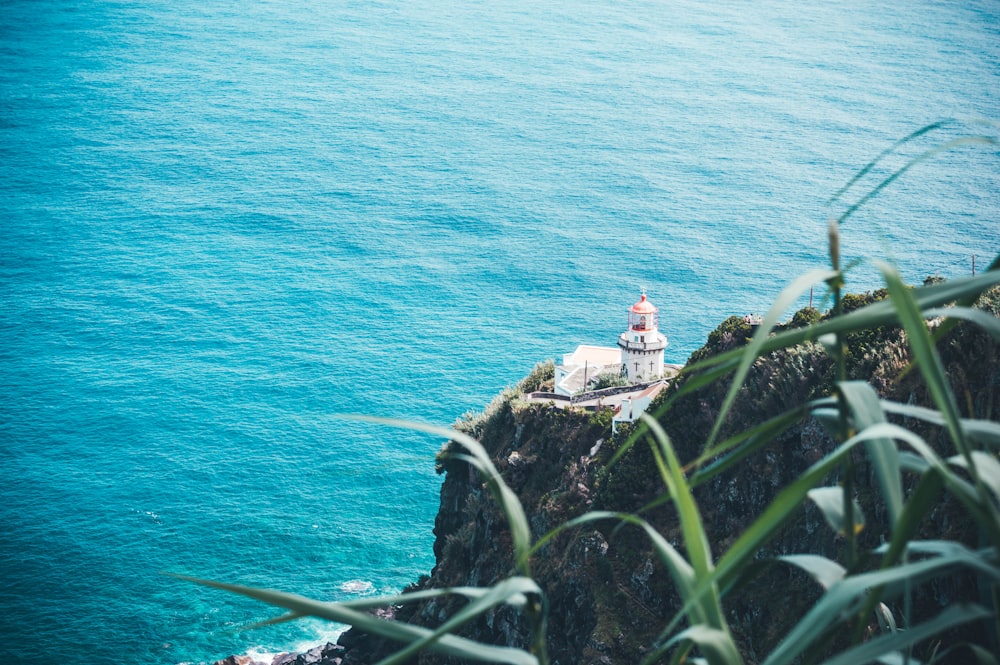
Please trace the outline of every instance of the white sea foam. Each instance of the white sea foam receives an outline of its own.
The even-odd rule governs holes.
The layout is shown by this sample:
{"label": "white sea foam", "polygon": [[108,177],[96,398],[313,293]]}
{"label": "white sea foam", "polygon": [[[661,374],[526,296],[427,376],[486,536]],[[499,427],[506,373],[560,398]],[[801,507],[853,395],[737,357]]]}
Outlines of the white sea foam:
{"label": "white sea foam", "polygon": [[346,626],[330,622],[318,620],[312,620],[305,625],[310,636],[294,644],[293,650],[297,652],[304,652],[316,646],[323,645],[330,643],[336,643],[341,634],[346,630]]}
{"label": "white sea foam", "polygon": [[250,657],[253,661],[270,665],[276,657],[284,653],[304,653],[312,649],[332,643],[336,643],[341,634],[345,631],[346,627],[340,624],[314,619],[303,619],[300,624],[305,635],[302,639],[292,642],[287,649],[276,651],[272,648],[254,647],[247,649],[244,655]]}
{"label": "white sea foam", "polygon": [[360,595],[367,595],[374,592],[374,586],[371,582],[362,580],[352,580],[341,583],[338,588],[343,592]]}
{"label": "white sea foam", "polygon": [[271,665],[275,657],[277,657],[281,652],[276,652],[265,650],[258,648],[252,648],[247,651],[245,655],[251,658],[254,663],[263,663],[266,665]]}

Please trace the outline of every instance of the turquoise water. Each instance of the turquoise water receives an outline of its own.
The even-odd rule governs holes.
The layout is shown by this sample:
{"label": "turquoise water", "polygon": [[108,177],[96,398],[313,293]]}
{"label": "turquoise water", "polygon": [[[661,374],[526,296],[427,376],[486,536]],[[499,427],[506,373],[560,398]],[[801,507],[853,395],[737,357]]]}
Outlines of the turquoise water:
{"label": "turquoise water", "polygon": [[[0,7],[0,220],[0,661],[53,662],[55,654],[90,663],[199,663],[250,650],[273,651],[320,641],[336,629],[313,621],[238,634],[234,628],[273,616],[264,606],[163,577],[167,571],[286,589],[332,599],[398,590],[432,567],[432,529],[439,481],[432,468],[436,439],[331,418],[341,412],[403,416],[446,425],[522,376],[534,363],[586,343],[613,344],[642,285],[660,308],[670,362],[683,362],[724,316],[762,310],[792,276],[825,262],[826,199],[870,158],[913,130],[940,117],[960,120],[916,143],[908,154],[984,128],[967,121],[997,115],[1000,77],[1000,7],[995,3],[813,3],[807,8],[776,2],[373,3],[5,1]],[[997,150],[963,147],[915,168],[844,227],[848,257],[892,256],[911,282],[931,273],[962,275],[1000,250]],[[877,286],[872,268],[862,263],[848,279],[855,289]]]}

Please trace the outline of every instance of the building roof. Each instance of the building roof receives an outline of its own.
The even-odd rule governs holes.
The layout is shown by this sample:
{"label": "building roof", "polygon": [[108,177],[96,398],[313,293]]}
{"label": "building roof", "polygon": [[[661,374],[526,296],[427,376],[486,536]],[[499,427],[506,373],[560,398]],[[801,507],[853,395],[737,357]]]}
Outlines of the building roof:
{"label": "building roof", "polygon": [[643,398],[647,397],[654,398],[668,385],[664,382],[659,382],[649,386],[640,393],[636,398]]}
{"label": "building roof", "polygon": [[630,309],[631,312],[638,314],[652,314],[657,312],[658,308],[648,301],[646,295],[642,293],[640,301],[636,302]]}
{"label": "building roof", "polygon": [[592,366],[617,365],[621,363],[621,350],[617,347],[605,347],[586,345],[579,345],[573,353],[564,356],[564,365],[577,365],[582,366],[586,364]]}

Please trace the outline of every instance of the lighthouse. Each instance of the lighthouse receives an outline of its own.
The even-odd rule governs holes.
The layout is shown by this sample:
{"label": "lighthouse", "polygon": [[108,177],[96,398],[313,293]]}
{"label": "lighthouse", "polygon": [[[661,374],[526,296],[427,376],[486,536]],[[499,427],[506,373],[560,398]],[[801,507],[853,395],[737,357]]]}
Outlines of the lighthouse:
{"label": "lighthouse", "polygon": [[618,343],[621,355],[621,362],[630,382],[652,381],[661,377],[664,365],[664,351],[668,343],[666,336],[658,331],[658,308],[651,303],[643,292],[640,300],[630,307],[628,314],[628,329],[619,336]]}

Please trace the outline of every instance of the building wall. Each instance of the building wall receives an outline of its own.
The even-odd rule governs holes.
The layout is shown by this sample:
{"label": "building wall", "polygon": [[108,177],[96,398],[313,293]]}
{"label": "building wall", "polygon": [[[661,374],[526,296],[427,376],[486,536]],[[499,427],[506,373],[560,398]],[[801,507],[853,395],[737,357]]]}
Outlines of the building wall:
{"label": "building wall", "polygon": [[650,351],[634,350],[622,350],[622,356],[630,382],[648,381],[662,376],[664,361],[664,349]]}
{"label": "building wall", "polygon": [[[619,337],[619,346],[621,350],[621,362],[625,365],[630,383],[642,380],[651,380],[662,376],[664,361],[664,350],[666,346],[666,337],[656,331],[648,332],[628,330]],[[652,369],[649,367],[652,361]]]}

